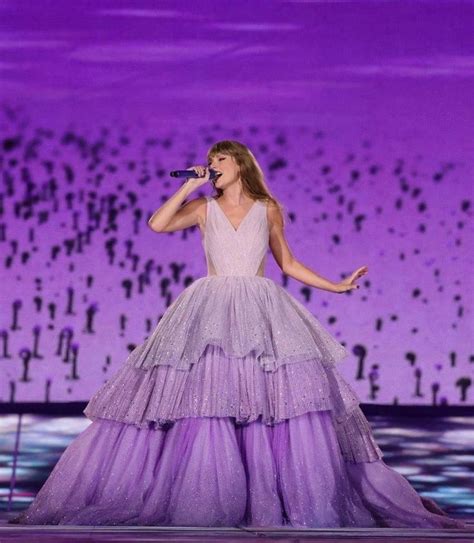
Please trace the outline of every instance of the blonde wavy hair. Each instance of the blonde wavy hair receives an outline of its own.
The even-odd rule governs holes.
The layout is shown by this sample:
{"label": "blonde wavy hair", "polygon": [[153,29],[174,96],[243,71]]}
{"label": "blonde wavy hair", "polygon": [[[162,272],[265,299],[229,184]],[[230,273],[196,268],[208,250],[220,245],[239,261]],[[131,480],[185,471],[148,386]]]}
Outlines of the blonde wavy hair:
{"label": "blonde wavy hair", "polygon": [[[248,196],[254,200],[261,200],[265,202],[271,202],[279,208],[282,214],[284,225],[286,222],[286,212],[284,206],[277,200],[273,197],[266,184],[263,172],[253,154],[247,146],[235,140],[222,140],[213,144],[207,153],[207,160],[208,164],[217,154],[223,154],[233,156],[240,170],[240,176],[242,183],[243,192]],[[223,194],[223,190],[214,186],[215,194],[213,195],[217,198]]]}

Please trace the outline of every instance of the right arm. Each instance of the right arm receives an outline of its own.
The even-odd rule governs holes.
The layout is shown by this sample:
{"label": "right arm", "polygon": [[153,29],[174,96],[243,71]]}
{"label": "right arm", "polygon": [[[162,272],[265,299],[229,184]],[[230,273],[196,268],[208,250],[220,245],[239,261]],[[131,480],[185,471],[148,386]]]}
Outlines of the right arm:
{"label": "right arm", "polygon": [[209,174],[208,171],[206,176],[201,178],[188,178],[182,185],[175,194],[168,199],[160,208],[155,211],[148,221],[148,225],[153,231],[158,233],[171,232],[178,230],[184,229],[199,223],[199,208],[205,203],[205,198],[197,198],[188,202],[182,207],[183,201],[199,186],[208,181]]}

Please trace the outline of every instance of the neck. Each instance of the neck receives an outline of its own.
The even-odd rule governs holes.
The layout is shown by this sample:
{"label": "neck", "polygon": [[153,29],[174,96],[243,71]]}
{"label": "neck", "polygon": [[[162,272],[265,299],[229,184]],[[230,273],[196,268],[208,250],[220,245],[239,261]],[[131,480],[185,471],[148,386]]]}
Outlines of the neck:
{"label": "neck", "polygon": [[237,206],[245,204],[248,200],[248,197],[244,193],[242,189],[241,185],[235,185],[228,188],[224,190],[222,195],[221,195],[220,199],[227,203],[231,206]]}

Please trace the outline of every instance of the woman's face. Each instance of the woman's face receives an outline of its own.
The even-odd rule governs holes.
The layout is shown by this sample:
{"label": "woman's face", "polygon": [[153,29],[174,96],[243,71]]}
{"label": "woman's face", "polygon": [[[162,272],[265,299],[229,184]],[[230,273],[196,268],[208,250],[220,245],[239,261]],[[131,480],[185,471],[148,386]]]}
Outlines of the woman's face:
{"label": "woman's face", "polygon": [[214,184],[216,187],[221,189],[228,186],[233,183],[237,182],[240,178],[240,170],[233,156],[222,153],[218,153],[208,162],[208,166],[217,172],[222,174],[216,179]]}

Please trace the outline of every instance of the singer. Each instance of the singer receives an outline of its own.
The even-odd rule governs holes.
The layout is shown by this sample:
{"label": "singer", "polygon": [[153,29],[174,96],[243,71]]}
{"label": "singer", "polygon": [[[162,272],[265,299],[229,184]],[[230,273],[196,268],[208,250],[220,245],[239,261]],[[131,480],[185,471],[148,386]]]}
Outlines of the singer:
{"label": "singer", "polygon": [[[405,478],[385,463],[354,391],[338,372],[337,363],[349,353],[302,304],[264,274],[268,247],[281,271],[303,284],[337,294],[360,288],[357,281],[369,272],[364,264],[338,283],[322,277],[295,258],[285,238],[284,208],[271,194],[255,156],[243,143],[226,140],[215,143],[207,153],[207,165],[194,165],[182,186],[148,219],[149,227],[158,234],[199,226],[207,263],[207,275],[199,278],[181,292],[146,341],[135,348],[119,370],[92,396],[84,412],[92,422],[66,449],[30,507],[13,522],[24,524],[219,526],[324,528],[329,527],[416,527],[463,528],[464,524],[447,516],[432,500],[421,498]],[[198,187],[211,182],[213,194],[183,203]]]}

